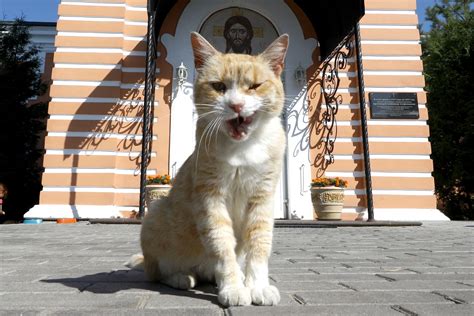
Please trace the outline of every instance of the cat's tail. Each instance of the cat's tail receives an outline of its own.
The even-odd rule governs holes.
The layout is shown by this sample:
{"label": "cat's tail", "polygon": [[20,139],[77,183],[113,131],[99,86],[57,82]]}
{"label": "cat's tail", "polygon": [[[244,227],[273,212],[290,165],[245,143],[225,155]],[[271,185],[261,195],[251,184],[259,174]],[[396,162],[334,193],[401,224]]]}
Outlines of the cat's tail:
{"label": "cat's tail", "polygon": [[136,255],[132,255],[131,257],[124,265],[129,268],[135,270],[144,270],[144,256],[141,254],[134,254]]}

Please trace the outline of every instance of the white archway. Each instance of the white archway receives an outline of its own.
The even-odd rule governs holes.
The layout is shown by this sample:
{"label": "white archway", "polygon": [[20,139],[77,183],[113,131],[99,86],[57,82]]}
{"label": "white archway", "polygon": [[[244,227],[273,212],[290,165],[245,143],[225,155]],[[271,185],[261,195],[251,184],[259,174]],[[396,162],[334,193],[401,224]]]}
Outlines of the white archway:
{"label": "white archway", "polygon": [[[162,41],[167,50],[167,62],[176,69],[182,62],[188,70],[189,75],[186,81],[179,85],[177,80],[173,80],[173,101],[171,109],[170,150],[170,172],[175,173],[192,151],[195,143],[194,136],[194,108],[192,102],[192,83],[194,79],[194,70],[193,57],[189,39],[191,31],[198,31],[209,16],[215,12],[230,7],[240,7],[255,11],[267,18],[275,27],[279,34],[287,33],[290,37],[290,46],[287,54],[284,79],[287,98],[296,98],[303,88],[294,79],[294,72],[300,66],[305,69],[312,65],[312,54],[317,45],[316,39],[304,39],[302,28],[293,12],[283,0],[262,0],[258,1],[244,0],[209,0],[205,1],[191,0],[182,13],[177,25],[175,37],[165,33],[162,37]],[[299,137],[288,134],[288,151],[286,167],[286,183],[281,184],[277,197],[280,203],[275,208],[275,218],[287,217],[294,218],[313,219],[313,213],[309,189],[311,175],[309,157],[309,150],[298,151],[297,155],[293,155],[294,149],[298,145]],[[292,106],[295,111],[303,108],[304,98],[299,98],[297,103]],[[296,122],[288,122],[290,126]],[[303,122],[299,122],[300,127]]]}

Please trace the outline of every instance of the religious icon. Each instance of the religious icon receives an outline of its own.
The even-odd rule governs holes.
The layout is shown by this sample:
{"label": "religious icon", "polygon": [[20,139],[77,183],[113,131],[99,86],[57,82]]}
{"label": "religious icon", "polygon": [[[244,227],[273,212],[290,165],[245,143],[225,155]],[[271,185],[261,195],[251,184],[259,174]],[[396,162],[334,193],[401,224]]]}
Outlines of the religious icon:
{"label": "religious icon", "polygon": [[220,51],[228,53],[255,54],[261,53],[271,42],[278,37],[278,33],[272,23],[266,18],[255,11],[244,8],[235,7],[225,8],[214,13],[204,22],[199,31],[213,46]]}
{"label": "religious icon", "polygon": [[224,36],[226,40],[226,48],[225,52],[228,53],[229,52],[243,54],[251,54],[252,50],[251,41],[254,35],[252,26],[250,22],[246,17],[242,16],[232,16],[225,22],[224,31]]}

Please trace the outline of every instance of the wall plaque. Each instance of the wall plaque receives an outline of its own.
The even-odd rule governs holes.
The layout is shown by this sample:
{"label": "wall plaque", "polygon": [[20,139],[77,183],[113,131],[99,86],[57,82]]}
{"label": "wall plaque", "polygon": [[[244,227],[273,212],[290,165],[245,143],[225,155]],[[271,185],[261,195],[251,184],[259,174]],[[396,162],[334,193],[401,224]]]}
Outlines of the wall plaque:
{"label": "wall plaque", "polygon": [[370,109],[371,119],[419,119],[419,111],[417,97],[417,93],[398,93],[374,92],[369,94]]}

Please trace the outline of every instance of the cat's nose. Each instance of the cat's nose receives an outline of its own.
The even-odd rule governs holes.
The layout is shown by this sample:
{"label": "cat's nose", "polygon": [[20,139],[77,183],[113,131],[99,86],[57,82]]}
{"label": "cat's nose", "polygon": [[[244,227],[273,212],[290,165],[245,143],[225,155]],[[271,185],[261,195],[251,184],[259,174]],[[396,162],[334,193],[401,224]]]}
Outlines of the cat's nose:
{"label": "cat's nose", "polygon": [[244,104],[242,103],[231,103],[233,104],[229,104],[229,107],[236,113],[240,113],[242,110],[244,106]]}

